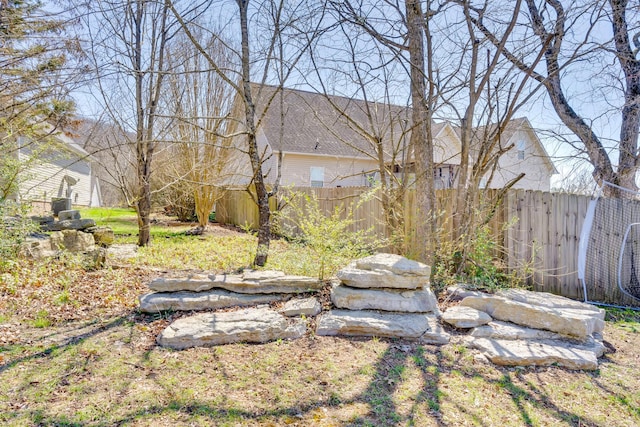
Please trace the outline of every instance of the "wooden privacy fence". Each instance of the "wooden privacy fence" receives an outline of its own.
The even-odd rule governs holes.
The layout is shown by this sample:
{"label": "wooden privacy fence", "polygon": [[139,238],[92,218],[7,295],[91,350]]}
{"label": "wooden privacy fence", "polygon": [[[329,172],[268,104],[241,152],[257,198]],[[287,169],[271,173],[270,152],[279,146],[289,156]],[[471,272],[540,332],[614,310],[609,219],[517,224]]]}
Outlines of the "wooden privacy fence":
{"label": "wooden privacy fence", "polygon": [[[508,267],[512,269],[530,266],[533,272],[528,280],[535,290],[555,293],[576,299],[584,298],[582,288],[577,275],[577,264],[580,235],[590,197],[569,194],[519,190],[509,190],[488,223],[490,231],[504,249],[500,256]],[[321,209],[329,214],[337,206],[360,201],[353,213],[355,221],[353,230],[372,227],[380,235],[386,234],[383,218],[382,204],[377,197],[367,197],[364,201],[360,200],[362,194],[371,190],[371,188],[296,188],[292,190],[316,195]],[[216,204],[217,221],[243,226],[255,227],[258,222],[258,209],[246,191],[228,191],[223,199]],[[452,222],[445,220],[453,215],[454,190],[439,190],[437,194],[441,222],[448,228]],[[415,223],[414,194],[409,191],[404,200],[407,235],[411,236],[411,231]],[[498,193],[494,190],[485,190],[482,195],[486,198],[495,198]],[[272,211],[277,209],[276,200],[271,200]],[[636,203],[635,207],[640,214],[640,206]]]}

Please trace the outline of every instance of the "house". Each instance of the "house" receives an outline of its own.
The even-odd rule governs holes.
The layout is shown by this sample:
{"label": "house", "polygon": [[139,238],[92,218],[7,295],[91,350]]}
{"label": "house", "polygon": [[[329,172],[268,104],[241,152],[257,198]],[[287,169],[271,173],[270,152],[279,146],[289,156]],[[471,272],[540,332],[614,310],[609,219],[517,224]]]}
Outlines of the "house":
{"label": "house", "polygon": [[[413,171],[413,157],[409,146],[410,128],[410,108],[377,103],[286,88],[278,93],[275,87],[253,84],[252,89],[256,106],[257,140],[267,185],[275,183],[279,165],[282,186],[340,187],[370,185],[378,179],[378,171],[381,164],[411,182]],[[527,177],[517,184],[515,188],[549,189],[551,175],[557,172],[528,121],[521,118],[508,127],[503,136],[516,142],[517,150],[512,150],[500,162],[498,170],[489,186],[501,186],[523,170]],[[436,188],[450,188],[455,185],[459,170],[461,147],[457,129],[448,122],[434,122],[431,127],[434,140],[434,175]],[[228,170],[234,172],[234,176],[227,181],[230,187],[245,187],[251,182],[252,174],[246,153],[244,136],[239,135],[233,146],[240,148],[228,161]],[[241,100],[237,97],[231,117],[243,117],[244,107]],[[231,126],[230,133],[241,134],[241,130]],[[521,160],[521,150],[525,156]]]}
{"label": "house", "polygon": [[[489,173],[481,180],[480,187],[495,188],[502,188],[522,173],[526,174],[512,186],[515,189],[550,191],[550,177],[558,172],[531,124],[527,118],[514,118],[506,125],[499,139],[499,145],[496,149],[513,146],[513,148],[507,151],[498,158],[497,165],[491,178]],[[476,142],[484,132],[486,127],[475,128]]]}
{"label": "house", "polygon": [[88,152],[81,147],[65,134],[60,132],[47,139],[47,142],[31,140],[25,137],[18,137],[18,161],[26,166],[21,175],[18,191],[16,198],[23,200],[28,200],[43,207],[48,206],[53,198],[70,198],[73,205],[84,206],[100,206],[102,202],[99,182],[93,173],[92,158]]}

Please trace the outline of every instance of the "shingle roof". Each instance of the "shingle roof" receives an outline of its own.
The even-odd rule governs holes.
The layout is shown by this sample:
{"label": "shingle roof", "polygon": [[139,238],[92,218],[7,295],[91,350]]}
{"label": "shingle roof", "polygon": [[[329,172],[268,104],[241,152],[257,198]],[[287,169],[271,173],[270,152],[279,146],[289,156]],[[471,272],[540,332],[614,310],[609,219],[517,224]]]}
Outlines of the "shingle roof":
{"label": "shingle roof", "polygon": [[[389,158],[393,146],[402,147],[403,142],[408,147],[409,137],[410,109],[406,107],[366,101],[285,88],[282,91],[282,109],[279,92],[274,98],[275,87],[253,84],[252,90],[255,97],[257,118],[261,120],[260,125],[274,151],[346,157],[355,157],[370,158],[376,152],[374,138],[378,136],[384,145],[386,157]],[[434,123],[434,134],[438,133],[446,124]],[[270,104],[266,114],[262,117],[266,104]],[[280,117],[283,109],[284,115]]]}

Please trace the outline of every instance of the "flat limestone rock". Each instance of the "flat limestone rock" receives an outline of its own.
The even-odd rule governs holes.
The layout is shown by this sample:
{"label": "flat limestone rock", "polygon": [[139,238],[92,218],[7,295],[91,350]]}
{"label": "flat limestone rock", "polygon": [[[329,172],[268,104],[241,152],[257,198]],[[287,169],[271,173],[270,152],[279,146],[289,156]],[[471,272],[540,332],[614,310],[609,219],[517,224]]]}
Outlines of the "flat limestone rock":
{"label": "flat limestone rock", "polygon": [[153,279],[147,286],[152,290],[158,292],[172,292],[185,291],[200,292],[209,290],[215,287],[214,280],[208,275],[191,275],[181,278],[167,278],[161,277]]}
{"label": "flat limestone rock", "polygon": [[176,349],[183,349],[193,347],[210,346],[240,342],[263,343],[279,339],[293,339],[302,337],[306,331],[306,322],[302,319],[288,318],[268,308],[252,308],[231,312],[215,313],[202,313],[179,319],[172,323],[158,336],[157,341],[159,345]]}
{"label": "flat limestone rock", "polygon": [[285,303],[283,307],[278,311],[282,314],[289,317],[296,316],[309,316],[313,317],[320,313],[322,309],[321,305],[317,298],[311,297],[312,298],[298,299],[292,299]]}
{"label": "flat limestone rock", "polygon": [[465,288],[464,285],[455,285],[447,287],[446,292],[449,297],[453,300],[457,301],[463,299],[468,296],[481,296],[483,293],[479,291],[470,290]]}
{"label": "flat limestone rock", "polygon": [[258,279],[254,273],[250,273],[248,279],[243,275],[193,275],[181,278],[157,278],[151,281],[148,285],[152,290],[160,292],[173,292],[186,290],[196,292],[204,291],[216,288],[246,294],[259,294],[282,293],[289,294],[311,292],[320,290],[324,284],[316,278],[301,276],[292,276],[281,274],[269,275],[262,271]]}
{"label": "flat limestone rock", "polygon": [[605,318],[605,310],[599,308],[589,304],[546,292],[537,292],[520,289],[502,289],[495,294],[513,301],[521,302],[555,309],[563,308],[579,310],[584,310],[594,316],[602,320]]}
{"label": "flat limestone rock", "polygon": [[462,300],[460,305],[471,307],[484,312],[496,319],[510,322],[531,328],[547,330],[561,334],[573,336],[579,339],[584,340],[595,332],[602,332],[605,322],[591,312],[587,312],[583,310],[567,309],[556,309],[509,300],[503,297],[486,295],[481,297],[468,297]]}
{"label": "flat limestone rock", "polygon": [[35,259],[39,259],[56,256],[60,253],[58,249],[52,247],[51,239],[48,236],[44,238],[40,237],[27,237],[23,243],[21,243],[19,252],[21,256]]}
{"label": "flat limestone rock", "polygon": [[98,226],[94,227],[90,227],[84,231],[93,235],[96,244],[103,247],[108,247],[112,245],[115,241],[115,235],[113,231],[110,227],[104,226]]}
{"label": "flat limestone rock", "polygon": [[443,313],[442,318],[443,321],[457,328],[474,328],[491,322],[492,318],[486,313],[470,307],[458,305],[449,308]]}
{"label": "flat limestone rock", "polygon": [[58,213],[58,218],[60,221],[71,220],[79,220],[81,217],[80,212],[77,210],[64,210],[59,212]]}
{"label": "flat limestone rock", "polygon": [[224,290],[216,289],[211,291],[197,292],[182,291],[178,292],[165,292],[151,293],[144,295],[139,298],[140,306],[140,310],[145,313],[155,313],[168,310],[179,311],[194,311],[224,308],[239,306],[240,307],[262,304],[266,304],[277,301],[281,301],[287,297],[285,294],[258,294],[254,295],[242,294],[231,292]]}
{"label": "flat limestone rock", "polygon": [[426,315],[429,326],[429,329],[419,338],[419,342],[425,344],[445,344],[449,343],[450,339],[450,334],[445,331],[439,321],[437,317],[433,315]]}
{"label": "flat limestone rock", "polygon": [[498,340],[483,338],[479,338],[471,340],[470,345],[479,350],[492,362],[498,365],[513,366],[541,366],[558,365],[572,369],[595,370],[598,366],[596,354],[592,349],[567,343],[562,341],[542,341]]}
{"label": "flat limestone rock", "polygon": [[402,289],[421,289],[428,285],[428,277],[415,275],[407,276],[398,275],[390,271],[382,270],[365,270],[348,267],[339,271],[336,275],[343,283],[349,286],[359,288],[379,288]]}
{"label": "flat limestone rock", "polygon": [[511,323],[499,321],[492,321],[485,325],[475,327],[471,332],[470,336],[477,338],[484,338],[510,340],[527,340],[562,339],[567,337],[550,331],[538,329],[529,328]]}
{"label": "flat limestone rock", "polygon": [[48,227],[50,231],[65,230],[83,230],[92,227],[96,226],[95,220],[87,218],[85,219],[74,219],[62,220],[52,224]]}
{"label": "flat limestone rock", "polygon": [[332,310],[321,315],[317,325],[316,334],[323,336],[366,336],[408,338],[417,339],[429,330],[429,322],[426,315],[409,313],[405,314],[391,313],[380,313],[372,311]]}
{"label": "flat limestone rock", "polygon": [[421,276],[429,279],[431,268],[427,265],[416,261],[410,260],[400,255],[385,253],[379,253],[377,254],[360,259],[355,261],[355,268],[363,270],[379,270],[388,271],[398,275]]}
{"label": "flat limestone rock", "polygon": [[433,312],[439,313],[437,300],[434,294],[429,288],[418,290],[407,290],[403,291],[376,289],[358,289],[342,285],[338,285],[333,287],[331,294],[331,298],[334,305],[339,308],[343,308],[353,310],[365,310],[367,309],[400,312],[422,313]]}

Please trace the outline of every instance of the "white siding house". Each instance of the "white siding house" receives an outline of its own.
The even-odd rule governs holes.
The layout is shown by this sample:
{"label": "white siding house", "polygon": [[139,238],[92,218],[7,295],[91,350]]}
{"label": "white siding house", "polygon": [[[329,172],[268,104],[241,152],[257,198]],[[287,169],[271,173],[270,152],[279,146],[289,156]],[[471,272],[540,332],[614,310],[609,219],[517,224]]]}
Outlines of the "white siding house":
{"label": "white siding house", "polygon": [[[384,149],[383,160],[389,169],[401,174],[400,165],[406,165],[404,170],[409,178],[413,175],[413,155],[408,146],[410,132],[407,128],[411,111],[406,107],[384,105],[362,101],[285,88],[282,93],[284,102],[280,106],[280,96],[273,97],[274,87],[252,84],[259,126],[256,134],[259,152],[263,159],[263,171],[267,185],[275,183],[279,164],[281,174],[280,183],[284,186],[338,187],[365,186],[376,180],[379,161],[374,136],[381,138]],[[503,155],[490,183],[484,181],[481,185],[499,189],[521,173],[526,175],[513,187],[536,190],[549,190],[551,174],[558,173],[527,119],[514,119],[506,128],[500,146],[507,146],[513,142],[515,148]],[[434,140],[434,182],[437,189],[453,188],[457,181],[461,159],[461,144],[457,128],[446,122],[433,122],[432,129]],[[246,137],[236,128],[230,132],[238,134],[233,145],[237,150],[230,157],[225,173],[228,186],[245,188],[251,182],[252,174],[247,154]],[[242,117],[244,109],[238,96],[232,115]],[[270,108],[263,114],[267,103]]]}
{"label": "white siding house", "polygon": [[487,183],[488,176],[484,179],[483,186],[490,188],[502,188],[523,172],[524,176],[514,184],[512,188],[530,190],[550,191],[552,175],[558,173],[554,165],[530,123],[525,117],[511,120],[502,136],[501,147],[507,147],[513,145],[512,149],[501,155],[498,160],[498,165],[490,182]]}
{"label": "white siding house", "polygon": [[92,157],[72,140],[63,134],[55,135],[55,142],[45,144],[29,141],[24,138],[19,138],[18,142],[20,146],[18,152],[20,162],[29,166],[21,175],[17,197],[22,200],[26,200],[45,205],[51,202],[52,198],[70,198],[73,205],[84,206],[101,206],[101,198],[99,182],[92,173]]}

